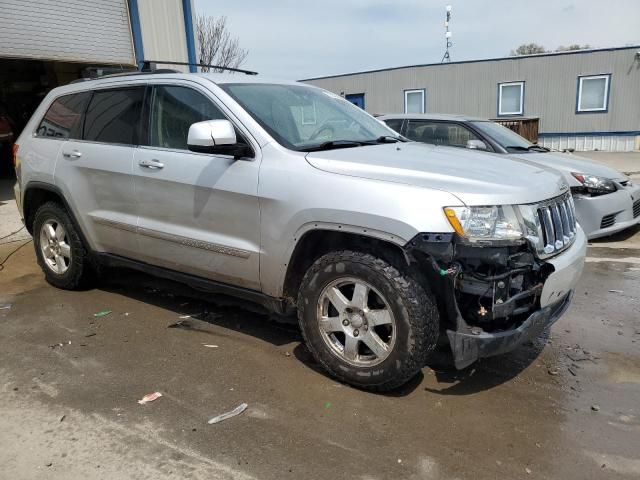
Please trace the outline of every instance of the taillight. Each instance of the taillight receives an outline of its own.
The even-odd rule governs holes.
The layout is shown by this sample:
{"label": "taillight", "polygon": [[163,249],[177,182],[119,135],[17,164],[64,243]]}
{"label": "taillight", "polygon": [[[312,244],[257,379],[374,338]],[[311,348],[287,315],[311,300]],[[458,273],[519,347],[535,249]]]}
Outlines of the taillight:
{"label": "taillight", "polygon": [[17,166],[17,158],[19,146],[16,142],[12,146],[12,153],[13,165],[15,169]]}

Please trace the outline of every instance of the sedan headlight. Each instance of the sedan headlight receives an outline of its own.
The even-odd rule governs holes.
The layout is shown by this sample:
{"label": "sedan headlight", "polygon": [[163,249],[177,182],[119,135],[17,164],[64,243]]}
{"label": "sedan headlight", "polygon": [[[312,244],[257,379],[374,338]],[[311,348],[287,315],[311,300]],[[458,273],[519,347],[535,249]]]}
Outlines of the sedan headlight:
{"label": "sedan headlight", "polygon": [[518,207],[509,205],[501,206],[463,207],[445,207],[444,212],[449,222],[459,236],[466,241],[473,243],[478,242],[515,242],[521,240],[530,234],[528,226],[519,214]]}
{"label": "sedan headlight", "polygon": [[610,179],[600,176],[582,173],[572,172],[572,176],[578,180],[589,193],[608,193],[616,191],[617,189],[614,182]]}

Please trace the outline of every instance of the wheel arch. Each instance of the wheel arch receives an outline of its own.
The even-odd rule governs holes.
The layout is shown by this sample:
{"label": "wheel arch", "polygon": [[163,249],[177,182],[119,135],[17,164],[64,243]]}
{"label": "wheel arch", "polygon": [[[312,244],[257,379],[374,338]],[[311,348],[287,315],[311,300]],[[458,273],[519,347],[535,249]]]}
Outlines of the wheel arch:
{"label": "wheel arch", "polygon": [[293,239],[294,244],[289,255],[282,290],[282,295],[294,303],[296,298],[299,286],[305,273],[312,264],[323,255],[332,251],[343,250],[353,250],[372,254],[399,268],[408,267],[409,261],[402,246],[407,242],[397,236],[364,228],[358,228],[314,223],[311,228],[307,228]]}
{"label": "wheel arch", "polygon": [[39,207],[50,201],[54,201],[63,206],[68,213],[82,240],[87,247],[89,246],[87,239],[71,207],[62,192],[57,186],[42,182],[33,181],[28,183],[24,190],[22,202],[24,223],[28,232],[33,236],[33,223],[35,215]]}

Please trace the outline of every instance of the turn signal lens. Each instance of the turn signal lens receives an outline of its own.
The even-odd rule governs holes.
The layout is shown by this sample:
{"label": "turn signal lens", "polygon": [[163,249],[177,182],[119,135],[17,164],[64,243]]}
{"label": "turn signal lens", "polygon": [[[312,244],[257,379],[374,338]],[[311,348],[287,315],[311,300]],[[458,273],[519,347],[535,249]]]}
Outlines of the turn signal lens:
{"label": "turn signal lens", "polygon": [[456,215],[456,213],[453,208],[445,207],[444,211],[448,221],[456,233],[462,237],[465,237],[465,232],[459,220]]}
{"label": "turn signal lens", "polygon": [[12,159],[14,168],[18,167],[17,166],[18,161],[17,158],[18,153],[19,145],[14,143],[12,146]]}

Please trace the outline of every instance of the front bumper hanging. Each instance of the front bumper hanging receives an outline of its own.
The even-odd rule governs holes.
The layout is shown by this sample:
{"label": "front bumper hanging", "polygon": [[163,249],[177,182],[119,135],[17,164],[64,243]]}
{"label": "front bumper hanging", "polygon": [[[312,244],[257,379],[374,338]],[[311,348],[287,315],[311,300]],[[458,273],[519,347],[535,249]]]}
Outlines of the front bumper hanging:
{"label": "front bumper hanging", "polygon": [[503,354],[536,337],[555,322],[567,309],[573,296],[573,290],[582,270],[586,245],[584,234],[579,229],[577,243],[555,258],[543,260],[537,258],[527,244],[498,246],[489,245],[473,246],[458,243],[455,234],[420,234],[406,245],[405,250],[411,262],[416,262],[420,271],[426,272],[428,282],[438,301],[441,317],[441,327],[448,340],[458,369],[465,368],[480,358]]}

